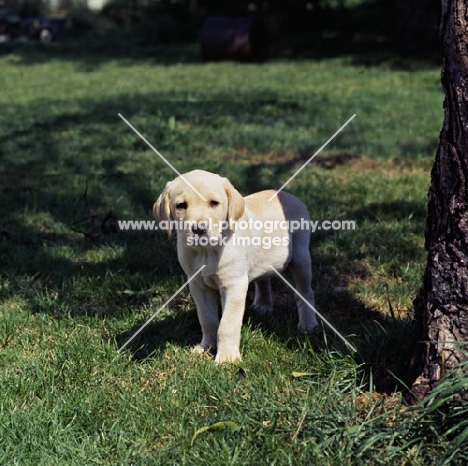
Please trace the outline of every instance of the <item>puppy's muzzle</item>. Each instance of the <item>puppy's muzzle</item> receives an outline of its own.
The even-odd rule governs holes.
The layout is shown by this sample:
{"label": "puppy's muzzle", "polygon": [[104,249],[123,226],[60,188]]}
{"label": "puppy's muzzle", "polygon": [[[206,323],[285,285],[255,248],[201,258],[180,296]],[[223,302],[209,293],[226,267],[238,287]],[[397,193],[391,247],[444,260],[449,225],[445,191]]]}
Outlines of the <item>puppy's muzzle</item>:
{"label": "puppy's muzzle", "polygon": [[206,222],[198,222],[191,226],[192,233],[196,236],[200,237],[206,235],[208,231],[208,223]]}

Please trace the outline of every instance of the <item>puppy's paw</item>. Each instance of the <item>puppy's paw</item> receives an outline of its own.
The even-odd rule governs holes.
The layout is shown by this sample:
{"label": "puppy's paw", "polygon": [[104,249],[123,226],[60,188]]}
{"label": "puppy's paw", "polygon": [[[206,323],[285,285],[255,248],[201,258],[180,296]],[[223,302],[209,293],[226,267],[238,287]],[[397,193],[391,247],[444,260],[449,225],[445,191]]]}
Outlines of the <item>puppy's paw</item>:
{"label": "puppy's paw", "polygon": [[241,361],[241,357],[240,353],[239,348],[233,347],[231,348],[227,348],[219,349],[216,356],[215,361],[216,364],[231,363],[239,362]]}
{"label": "puppy's paw", "polygon": [[271,305],[253,304],[253,306],[252,306],[257,317],[261,318],[270,316],[272,314],[273,308]]}
{"label": "puppy's paw", "polygon": [[299,322],[298,329],[301,334],[306,334],[310,335],[316,333],[319,329],[318,323],[316,322]]}
{"label": "puppy's paw", "polygon": [[199,345],[197,345],[191,349],[191,352],[195,354],[203,354],[207,353],[210,354],[214,354],[216,351],[216,349],[211,347],[204,348],[206,347]]}

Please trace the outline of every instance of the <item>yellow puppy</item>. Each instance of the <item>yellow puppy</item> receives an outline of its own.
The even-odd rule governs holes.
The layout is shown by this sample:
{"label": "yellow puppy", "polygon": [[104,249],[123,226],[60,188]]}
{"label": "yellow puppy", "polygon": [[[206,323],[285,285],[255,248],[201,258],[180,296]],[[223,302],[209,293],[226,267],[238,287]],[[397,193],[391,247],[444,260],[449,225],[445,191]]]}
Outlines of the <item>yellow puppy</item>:
{"label": "yellow puppy", "polygon": [[[205,269],[189,284],[191,294],[196,304],[203,335],[199,349],[217,349],[216,363],[240,360],[240,336],[246,296],[249,283],[255,280],[255,293],[254,306],[259,313],[266,314],[272,311],[270,276],[274,274],[273,267],[280,272],[288,267],[292,273],[299,293],[314,307],[314,295],[311,285],[312,272],[309,248],[310,232],[305,226],[310,221],[306,206],[291,194],[282,191],[270,201],[268,200],[276,191],[264,191],[243,197],[227,179],[206,171],[194,170],[168,183],[152,209],[157,220],[177,228],[177,248],[179,261],[187,276],[191,277],[205,264]],[[311,332],[317,324],[315,313],[300,298],[296,296],[299,318],[299,331]],[[221,297],[222,313],[221,320],[218,315],[217,294],[218,289]],[[300,223],[305,228],[297,228]],[[168,228],[169,236],[172,229]]]}

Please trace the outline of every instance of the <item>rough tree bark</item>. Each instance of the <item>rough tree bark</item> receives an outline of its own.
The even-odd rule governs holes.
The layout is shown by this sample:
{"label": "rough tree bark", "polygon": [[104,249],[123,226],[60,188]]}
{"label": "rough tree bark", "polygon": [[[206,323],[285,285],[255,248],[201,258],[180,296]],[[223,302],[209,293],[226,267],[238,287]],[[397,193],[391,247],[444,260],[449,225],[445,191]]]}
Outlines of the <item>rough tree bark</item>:
{"label": "rough tree bark", "polygon": [[420,400],[435,386],[443,373],[465,358],[459,344],[453,342],[468,341],[468,2],[464,0],[442,0],[441,34],[443,42],[442,84],[445,94],[444,108],[445,113],[438,151],[431,175],[431,185],[428,196],[428,209],[425,236],[425,245],[428,255],[422,286],[414,302],[415,319],[413,323],[411,339],[410,376],[412,380],[412,393]]}

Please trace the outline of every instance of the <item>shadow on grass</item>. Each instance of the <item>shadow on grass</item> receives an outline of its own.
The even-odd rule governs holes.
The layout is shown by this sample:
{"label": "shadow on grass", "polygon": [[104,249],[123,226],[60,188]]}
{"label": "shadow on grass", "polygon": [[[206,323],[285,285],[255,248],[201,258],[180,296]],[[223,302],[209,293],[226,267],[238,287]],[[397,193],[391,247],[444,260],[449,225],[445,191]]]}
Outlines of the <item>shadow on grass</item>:
{"label": "shadow on grass", "polygon": [[[290,172],[293,169],[298,169],[308,161],[315,153],[314,149],[304,149],[297,154],[288,155],[284,158],[279,157],[279,159],[272,162],[252,163],[244,169],[242,177],[245,181],[246,192],[251,193],[265,189],[277,189],[272,187],[281,186],[285,181],[284,173]],[[340,154],[329,156],[325,158],[323,157],[314,158],[308,165],[331,169],[348,163],[359,158],[358,154],[344,151]],[[319,149],[318,145],[315,149]]]}
{"label": "shadow on grass", "polygon": [[[138,335],[134,336],[148,320],[151,316],[141,321],[130,329],[115,336],[114,338],[118,349],[125,345],[124,351],[129,351],[133,359],[140,362],[147,359],[156,353],[162,354],[168,344],[183,347],[194,347],[199,341],[200,326],[197,317],[195,309],[188,310],[179,308],[175,302],[170,303],[171,311],[170,315],[166,312],[164,317],[147,325]],[[156,309],[153,314],[158,311]],[[132,337],[134,338],[129,342]]]}
{"label": "shadow on grass", "polygon": [[[122,115],[133,123],[158,150],[177,158],[176,162],[190,169],[199,168],[201,158],[206,166],[206,147],[216,146],[219,151],[225,146],[228,154],[234,147],[252,143],[254,151],[271,151],[269,143],[254,132],[251,142],[241,131],[216,136],[226,141],[213,142],[211,134],[219,135],[219,125],[230,124],[222,119],[232,119],[233,124],[253,125],[257,128],[287,121],[296,131],[303,127],[305,133],[313,122],[319,121],[322,113],[327,115],[329,102],[309,93],[304,101],[284,101],[268,92],[237,93],[233,101],[232,94],[219,94],[204,102],[202,94],[197,102],[187,102],[189,95],[183,91],[180,93],[154,93],[138,97],[125,95],[112,99],[104,99],[94,103],[84,98],[75,102],[76,110],[70,111],[63,101],[34,102],[27,105],[11,105],[8,109],[11,115],[34,114],[34,120],[28,125],[23,118],[20,125],[11,124],[0,132],[0,158],[3,175],[30,175],[31,180],[38,175],[61,175],[72,174],[86,176],[93,174],[114,176],[115,181],[129,169],[131,153],[150,150],[145,144],[117,115]],[[277,186],[283,171],[304,164],[324,142],[320,140],[315,144],[300,148],[296,155],[286,155],[270,162],[250,162],[239,181],[244,184],[248,192],[259,189],[256,180],[268,179],[269,187]],[[323,158],[323,153],[311,164],[328,168],[346,164],[360,156],[348,148],[362,144],[358,121],[352,131],[347,133],[347,140],[343,143],[339,137],[333,144],[339,154],[333,157]],[[147,170],[155,166],[155,177],[171,179],[174,173],[155,155],[145,160],[145,166],[135,164],[131,170],[147,174]],[[433,154],[433,144],[420,143],[403,148],[403,154],[409,159],[416,154]],[[213,167],[206,168],[221,172],[236,163],[236,155],[210,160]],[[63,111],[43,117],[43,105],[57,109],[63,107]],[[193,126],[197,130],[193,134],[184,128]],[[141,115],[145,116],[143,123],[134,123]],[[206,130],[200,137],[200,130]]]}
{"label": "shadow on grass", "polygon": [[[40,117],[26,129],[11,127],[0,135],[0,155],[5,171],[1,178],[2,206],[0,246],[2,254],[2,274],[15,282],[13,290],[23,292],[31,311],[48,313],[55,317],[103,316],[123,316],[128,310],[148,309],[157,291],[152,284],[157,281],[164,291],[175,288],[171,277],[183,275],[176,259],[175,245],[160,235],[124,232],[103,235],[93,242],[72,233],[69,227],[74,218],[94,210],[102,215],[112,209],[119,218],[118,198],[126,199],[122,212],[150,217],[151,206],[164,185],[174,175],[169,170],[156,173],[152,180],[140,174],[127,175],[119,171],[128,154],[144,145],[116,115],[120,112],[131,115],[141,113],[157,121],[149,138],[158,146],[171,144],[171,136],[166,123],[173,114],[197,121],[228,113],[245,122],[263,122],[262,108],[274,106],[277,114],[288,111],[301,112],[303,103],[282,102],[272,97],[248,94],[238,95],[235,101],[221,95],[217,101],[202,104],[173,101],[178,95],[155,94],[138,98],[130,97],[95,102],[81,101],[79,112]],[[403,354],[407,322],[397,316],[389,318],[368,307],[348,290],[342,277],[333,271],[334,257],[313,256],[318,309],[346,335],[356,335],[357,345],[362,344],[360,360],[373,368],[376,388],[385,391],[391,390],[396,384],[388,371]],[[192,304],[191,311],[180,310],[153,323],[129,347],[135,359],[141,360],[171,344],[184,346],[197,344],[200,334],[200,329]],[[240,190],[248,193],[280,185],[284,180],[283,173],[301,165],[313,155],[313,148],[306,148],[289,158],[272,162],[252,163],[236,174]],[[275,280],[274,291],[276,306],[271,322],[258,322],[248,306],[245,323],[277,336],[285,345],[298,345],[296,337],[297,318],[294,295],[282,284]],[[397,218],[408,208],[422,216],[419,203],[383,203],[350,212],[350,218],[363,219],[375,215],[374,206],[384,218]],[[349,151],[355,141],[336,143],[338,155],[314,161],[317,165],[329,168],[350,163],[360,156]],[[77,151],[69,150],[68,139],[58,145],[56,137],[69,131],[91,132],[89,142],[80,137],[75,141]],[[105,249],[116,252],[110,258],[86,261],[81,257],[100,253]],[[348,273],[356,275],[363,272],[352,265],[358,253],[347,253]],[[116,336],[118,346],[122,345],[141,325]],[[180,162],[186,168],[196,168],[203,159],[196,157]],[[322,233],[314,238],[315,244],[331,240],[333,233]],[[327,341],[342,349],[342,343],[327,330]],[[313,111],[318,116],[330,103],[315,103]],[[319,191],[310,195],[310,202],[319,204],[324,201]],[[109,145],[111,150],[103,157],[99,151]],[[73,257],[59,251],[70,246]],[[86,179],[90,184],[88,195],[84,197]],[[60,233],[53,231],[54,224],[63,226]],[[322,279],[322,267],[327,269],[328,279]],[[108,123],[108,130],[97,127]],[[127,136],[116,141],[116,134]],[[250,292],[248,305],[253,301]],[[36,218],[28,222],[27,216]]]}
{"label": "shadow on grass", "polygon": [[[335,258],[313,254],[314,270],[314,279],[317,309],[346,339],[358,349],[354,359],[361,364],[370,389],[385,393],[391,393],[405,388],[398,379],[402,372],[401,362],[405,360],[408,345],[411,320],[408,316],[401,316],[393,309],[390,296],[388,296],[388,315],[366,305],[351,292],[345,283],[345,278],[333,272]],[[297,329],[298,323],[297,310],[294,293],[280,280],[272,277],[272,289],[274,306],[272,314],[266,317],[259,317],[252,307],[254,296],[253,283],[248,290],[243,325],[269,336],[274,336],[278,343],[292,350],[303,350],[307,338],[315,352],[332,349],[344,353],[350,353],[350,349],[325,323],[321,322],[321,329],[309,336],[299,334]],[[160,356],[167,346],[193,347],[201,340],[201,329],[197,318],[194,304],[190,301],[187,308],[174,303],[173,310],[144,329],[127,347],[135,361],[144,361],[156,354]],[[119,348],[147,321],[143,318],[137,325],[115,337]],[[353,267],[353,257],[348,256],[348,270],[351,275],[366,273]],[[315,238],[314,242],[330,240],[333,233],[320,234],[320,239]],[[294,285],[290,274],[287,270],[283,275]],[[243,353],[249,352],[249,348],[244,345],[240,348]],[[398,206],[390,207],[396,210]],[[321,275],[322,270],[327,272]]]}
{"label": "shadow on grass", "polygon": [[27,66],[39,64],[54,60],[74,63],[77,72],[92,72],[97,70],[108,62],[117,60],[123,65],[140,61],[150,66],[169,66],[181,63],[187,64],[201,62],[198,43],[174,44],[170,45],[153,43],[148,43],[138,37],[129,36],[125,34],[117,35],[113,34],[105,37],[95,34],[89,34],[85,37],[77,38],[70,38],[60,42],[49,44],[41,44],[36,42],[17,44],[0,44],[0,56],[13,54],[20,59],[16,62],[20,65]]}
{"label": "shadow on grass", "polygon": [[[104,40],[98,37],[87,40],[70,40],[63,43],[43,45],[34,43],[28,44],[14,44],[10,45],[0,44],[0,57],[14,55],[19,66],[29,66],[56,60],[73,63],[77,72],[95,72],[110,61],[118,61],[122,67],[141,62],[148,66],[171,66],[181,64],[204,64],[200,55],[198,43],[170,45],[164,44],[143,44],[138,41],[116,39]],[[285,35],[274,45],[270,63],[276,60],[305,61],[318,61],[340,57],[348,57],[352,65],[361,68],[373,68],[378,67],[391,70],[412,72],[439,69],[441,62],[441,53],[436,49],[431,49],[431,53],[414,56],[407,56],[396,51],[390,42],[382,43],[372,38],[363,43],[356,42],[354,35],[343,34],[336,40],[325,39],[320,35]]]}
{"label": "shadow on grass", "polygon": [[[30,312],[45,312],[56,318],[90,316],[104,318],[124,316],[127,312],[143,312],[156,307],[153,297],[159,293],[153,283],[159,284],[165,296],[168,289],[177,289],[172,277],[184,277],[176,258],[175,244],[153,234],[148,235],[120,233],[104,236],[97,241],[78,239],[70,233],[57,234],[41,230],[41,225],[28,227],[10,218],[8,222],[9,234],[0,239],[2,252],[2,274],[15,283],[13,290],[20,291],[28,303]],[[368,366],[373,375],[374,386],[378,390],[388,392],[399,386],[392,374],[398,372],[400,361],[404,359],[409,333],[408,319],[397,316],[387,316],[367,306],[350,292],[346,285],[346,278],[334,271],[335,257],[313,254],[314,281],[318,310],[344,335],[358,348],[357,360]],[[164,316],[148,326],[128,347],[136,360],[144,360],[156,352],[161,353],[168,344],[180,346],[192,346],[198,343],[201,333],[193,303],[171,303],[171,314]],[[270,320],[258,320],[250,306],[253,301],[252,288],[249,292],[244,323],[276,337],[282,343],[293,349],[300,347],[297,331],[297,315],[294,295],[280,280],[273,280],[274,310]],[[116,258],[89,262],[55,254],[54,250],[68,245],[73,245],[73,253],[79,256],[88,251],[95,253],[104,248],[121,249]],[[418,205],[393,203],[375,206],[391,218],[406,209],[416,210]],[[367,272],[355,267],[354,262],[362,256],[357,252],[346,253],[347,272],[353,276]],[[132,328],[115,336],[117,347],[122,345],[147,321],[148,315]],[[327,343],[341,351],[348,351],[341,341],[326,327]],[[335,234],[322,232],[313,237],[314,249],[322,242],[330,241]],[[373,210],[373,205],[353,213],[353,219],[368,218]],[[320,337],[314,340],[314,346],[318,351],[324,344]],[[60,198],[65,204],[72,201],[66,196]]]}

